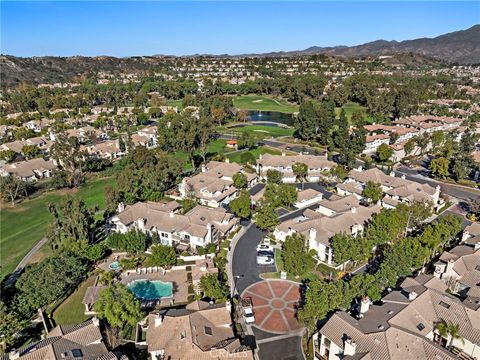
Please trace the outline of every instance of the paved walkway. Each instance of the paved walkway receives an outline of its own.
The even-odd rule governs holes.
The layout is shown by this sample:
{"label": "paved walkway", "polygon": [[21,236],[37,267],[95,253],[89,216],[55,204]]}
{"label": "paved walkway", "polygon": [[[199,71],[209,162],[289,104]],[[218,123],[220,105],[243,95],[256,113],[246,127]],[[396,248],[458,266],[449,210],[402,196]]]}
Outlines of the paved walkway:
{"label": "paved walkway", "polygon": [[23,270],[28,264],[33,256],[47,243],[48,239],[44,237],[28,252],[16,267],[14,271],[10,276],[5,282],[5,286],[7,287],[13,285],[22,272]]}
{"label": "paved walkway", "polygon": [[301,297],[299,284],[288,280],[268,279],[254,284],[248,287],[242,294],[242,298],[251,298],[255,317],[255,326],[261,330],[275,334],[290,334],[302,328],[296,317],[297,307]]}

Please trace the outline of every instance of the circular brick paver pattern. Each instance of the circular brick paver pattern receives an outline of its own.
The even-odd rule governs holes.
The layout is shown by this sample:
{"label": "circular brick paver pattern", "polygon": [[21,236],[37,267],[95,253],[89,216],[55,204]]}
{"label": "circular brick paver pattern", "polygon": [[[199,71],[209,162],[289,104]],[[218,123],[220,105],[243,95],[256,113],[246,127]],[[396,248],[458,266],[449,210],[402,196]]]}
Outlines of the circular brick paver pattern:
{"label": "circular brick paver pattern", "polygon": [[255,326],[264,331],[281,334],[287,333],[302,328],[296,317],[297,305],[300,299],[300,289],[299,284],[285,280],[265,280],[260,282],[253,284],[246,288],[242,294],[242,298],[251,298],[252,302],[255,319]]}

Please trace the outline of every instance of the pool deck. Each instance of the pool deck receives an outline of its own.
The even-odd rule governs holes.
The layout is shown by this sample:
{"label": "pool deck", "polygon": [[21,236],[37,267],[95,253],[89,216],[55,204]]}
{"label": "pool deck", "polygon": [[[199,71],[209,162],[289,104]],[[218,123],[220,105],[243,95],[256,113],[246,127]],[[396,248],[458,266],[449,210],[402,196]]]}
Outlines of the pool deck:
{"label": "pool deck", "polygon": [[173,304],[171,302],[172,298],[165,298],[161,303],[162,306],[173,305],[177,303],[188,303],[188,289],[191,284],[188,280],[187,275],[187,271],[182,269],[183,270],[173,270],[169,271],[164,274],[161,272],[156,272],[144,274],[130,273],[128,276],[124,273],[121,274],[121,282],[126,285],[133,281],[138,280],[148,280],[152,281],[159,280],[165,282],[171,282],[173,285]]}

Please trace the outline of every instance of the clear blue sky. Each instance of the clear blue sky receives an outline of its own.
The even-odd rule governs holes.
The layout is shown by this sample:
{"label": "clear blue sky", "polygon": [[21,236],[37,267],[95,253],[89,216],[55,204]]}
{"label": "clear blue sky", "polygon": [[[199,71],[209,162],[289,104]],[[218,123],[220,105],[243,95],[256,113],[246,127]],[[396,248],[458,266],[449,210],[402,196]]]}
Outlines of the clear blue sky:
{"label": "clear blue sky", "polygon": [[252,2],[159,2],[66,2],[11,2],[1,1],[1,53],[23,56],[58,55],[64,56],[79,55],[105,55],[120,56],[166,54],[182,55],[199,53],[234,54],[302,49],[312,46],[354,45],[378,39],[397,40],[436,36],[444,33],[467,28],[480,22],[480,2],[360,2]]}

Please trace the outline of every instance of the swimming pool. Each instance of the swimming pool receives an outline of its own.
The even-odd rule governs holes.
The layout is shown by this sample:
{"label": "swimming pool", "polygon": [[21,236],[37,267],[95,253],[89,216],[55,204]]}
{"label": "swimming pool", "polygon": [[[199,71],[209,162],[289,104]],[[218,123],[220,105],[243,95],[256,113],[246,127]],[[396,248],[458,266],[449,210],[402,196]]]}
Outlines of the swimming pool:
{"label": "swimming pool", "polygon": [[149,300],[154,300],[162,298],[167,298],[173,296],[173,284],[170,282],[157,281],[141,280],[136,280],[127,285],[128,287],[134,294],[138,299]]}
{"label": "swimming pool", "polygon": [[119,262],[117,261],[115,261],[111,263],[108,267],[113,270],[116,270],[120,268],[121,266]]}

